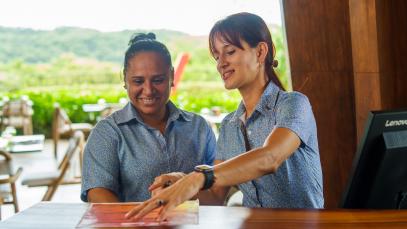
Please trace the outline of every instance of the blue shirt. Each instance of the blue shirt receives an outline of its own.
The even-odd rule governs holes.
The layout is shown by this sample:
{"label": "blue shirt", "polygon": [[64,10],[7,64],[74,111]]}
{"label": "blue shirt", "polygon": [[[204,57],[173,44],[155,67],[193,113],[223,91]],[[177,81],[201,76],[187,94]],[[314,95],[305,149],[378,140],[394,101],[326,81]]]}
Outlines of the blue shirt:
{"label": "blue shirt", "polygon": [[143,201],[151,197],[148,188],[153,182],[155,177],[170,172],[179,172],[190,173],[197,164],[212,164],[215,156],[216,141],[213,132],[207,123],[201,116],[178,109],[170,100],[167,104],[169,115],[164,134],[144,123],[135,109],[130,103],[120,110],[98,123],[89,136],[84,153],[81,199],[87,202],[87,190],[98,187],[110,189],[122,202],[137,201]]}
{"label": "blue shirt", "polygon": [[[264,92],[252,115],[246,121],[245,126],[251,149],[262,147],[266,139],[273,129],[278,127],[287,128],[297,134],[301,141],[300,147],[285,161],[281,164],[277,171],[273,174],[265,175],[257,179],[238,185],[243,194],[243,205],[249,207],[286,208],[323,208],[324,201],[323,196],[323,186],[321,166],[317,138],[317,132],[316,125],[311,106],[306,96],[297,92],[287,92],[280,90],[274,83],[269,83]],[[227,160],[241,154],[246,151],[244,137],[240,128],[241,122],[240,118],[245,112],[245,107],[241,102],[238,109],[234,112],[225,117],[221,125],[220,133],[217,145],[217,160]]]}

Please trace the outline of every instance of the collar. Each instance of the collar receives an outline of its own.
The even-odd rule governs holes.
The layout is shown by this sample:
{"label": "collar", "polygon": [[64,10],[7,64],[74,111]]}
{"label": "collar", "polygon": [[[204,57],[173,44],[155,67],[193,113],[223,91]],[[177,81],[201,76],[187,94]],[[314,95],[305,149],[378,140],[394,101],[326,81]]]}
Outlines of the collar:
{"label": "collar", "polygon": [[[140,123],[144,124],[144,123],[139,113],[136,109],[131,103],[132,102],[128,102],[126,106],[118,112],[118,118],[117,120],[118,124],[122,124],[135,120]],[[190,113],[188,113],[179,109],[170,101],[169,100],[167,104],[166,105],[169,112],[168,123],[177,120],[191,121],[193,115]]]}

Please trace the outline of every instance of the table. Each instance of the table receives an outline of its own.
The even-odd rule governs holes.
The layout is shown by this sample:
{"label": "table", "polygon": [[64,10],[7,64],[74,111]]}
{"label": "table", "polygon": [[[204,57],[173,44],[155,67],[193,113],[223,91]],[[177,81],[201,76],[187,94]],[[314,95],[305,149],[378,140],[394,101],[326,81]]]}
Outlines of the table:
{"label": "table", "polygon": [[[95,119],[95,114],[93,113],[102,113],[102,116],[106,116],[114,112],[115,111],[120,109],[124,107],[127,104],[122,102],[123,103],[108,103],[88,104],[83,104],[82,106],[82,110],[85,112],[89,113],[89,119],[92,121],[96,120]],[[103,113],[105,110],[107,114],[103,114]]]}
{"label": "table", "polygon": [[[253,209],[238,207],[200,206],[199,215],[199,225],[187,225],[175,227],[174,228],[248,228],[324,228],[407,228],[407,210],[326,210],[282,209]],[[0,223],[0,228],[75,228],[82,216],[88,206],[86,203],[67,203],[41,202],[27,209]]]}
{"label": "table", "polygon": [[42,151],[44,146],[45,135],[22,135],[20,136],[12,136],[8,138],[2,137],[0,137],[0,150],[5,150],[11,153],[16,152],[25,152]]}
{"label": "table", "polygon": [[84,112],[90,112],[88,113],[95,112],[99,112],[108,107],[108,104],[104,103],[102,104],[84,104],[83,103],[82,108]]}

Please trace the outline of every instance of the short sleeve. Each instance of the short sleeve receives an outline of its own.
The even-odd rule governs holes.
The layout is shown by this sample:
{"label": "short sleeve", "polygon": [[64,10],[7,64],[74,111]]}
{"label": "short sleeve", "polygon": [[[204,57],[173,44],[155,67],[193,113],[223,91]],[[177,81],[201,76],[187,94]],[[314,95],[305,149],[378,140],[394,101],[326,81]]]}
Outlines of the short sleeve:
{"label": "short sleeve", "polygon": [[216,153],[216,139],[214,134],[212,130],[206,122],[205,121],[207,132],[207,140],[205,150],[205,161],[204,163],[209,165],[213,165]]}
{"label": "short sleeve", "polygon": [[276,128],[280,127],[289,129],[297,134],[303,144],[307,144],[311,135],[316,127],[315,121],[310,103],[306,96],[298,92],[292,92],[287,94],[277,103],[276,116]]}
{"label": "short sleeve", "polygon": [[87,193],[89,189],[100,187],[108,189],[114,192],[119,199],[119,177],[120,165],[117,152],[119,143],[118,136],[113,127],[105,120],[101,120],[92,131],[88,139],[84,152],[82,175],[82,182],[81,199],[86,202],[88,201]]}
{"label": "short sleeve", "polygon": [[216,149],[216,160],[226,161],[227,155],[226,157],[227,150],[225,146],[227,137],[226,139],[227,132],[226,134],[226,130],[227,128],[226,121],[227,123],[227,118],[225,118],[222,122],[220,128],[219,135],[217,140]]}

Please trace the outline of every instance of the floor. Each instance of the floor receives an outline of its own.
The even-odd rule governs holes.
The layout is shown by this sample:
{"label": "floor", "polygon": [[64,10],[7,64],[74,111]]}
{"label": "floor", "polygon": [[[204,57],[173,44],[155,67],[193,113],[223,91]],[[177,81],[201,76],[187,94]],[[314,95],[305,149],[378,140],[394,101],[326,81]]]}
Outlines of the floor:
{"label": "floor", "polygon": [[[28,174],[40,172],[52,171],[57,168],[57,163],[54,158],[53,149],[53,144],[52,140],[46,139],[44,149],[42,152],[19,153],[14,153],[12,154],[14,166],[23,168],[23,172],[17,183],[17,193],[20,211],[21,211],[41,201],[42,197],[45,194],[47,187],[40,187],[30,188],[21,185],[22,178]],[[52,200],[54,202],[81,202],[80,197],[80,184],[76,184],[72,185],[61,185],[57,190]],[[6,205],[1,205],[1,219],[3,220],[15,215],[13,205],[8,204]],[[65,140],[61,140],[61,142],[58,146],[59,159],[61,159],[68,142]],[[77,174],[79,170],[79,164],[77,160],[73,165],[73,169],[69,171],[69,175]],[[9,187],[0,186],[0,188],[7,188]]]}

